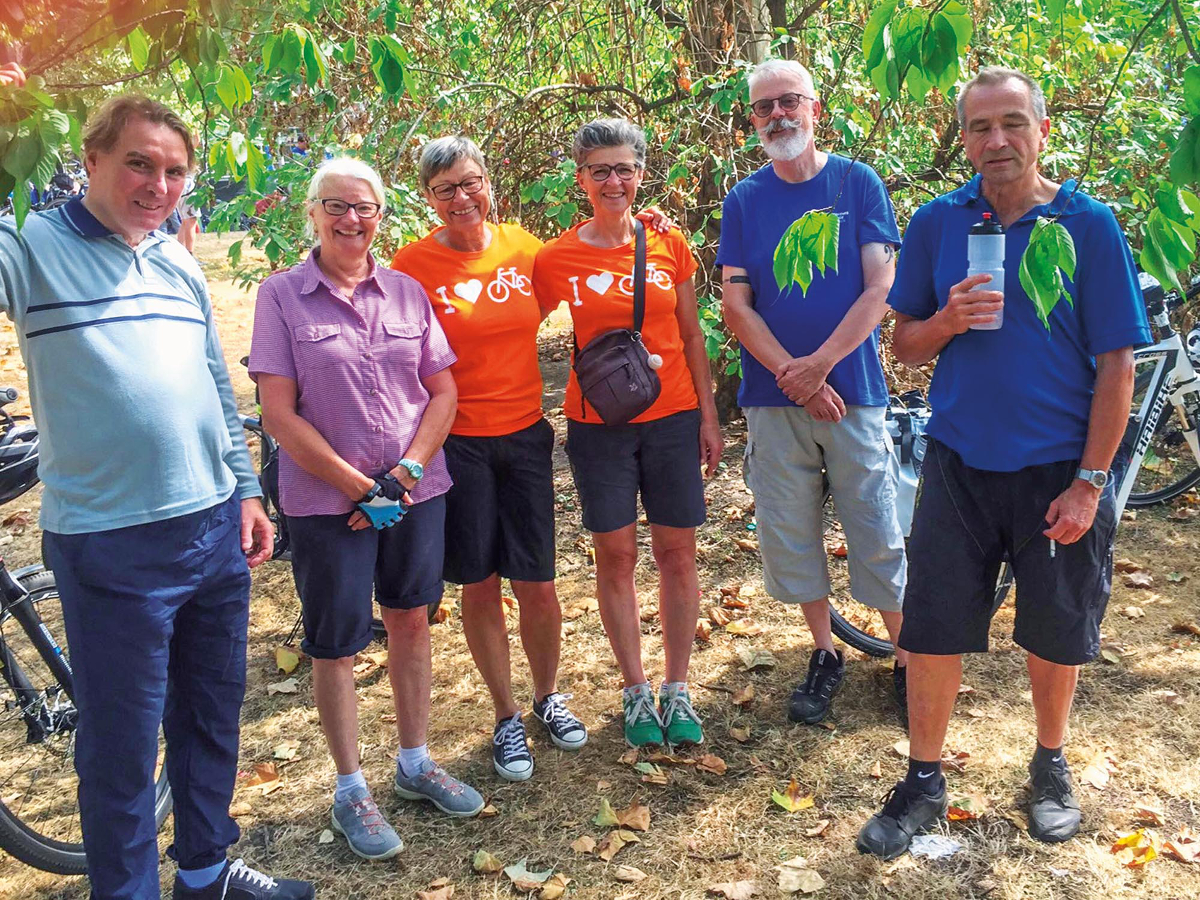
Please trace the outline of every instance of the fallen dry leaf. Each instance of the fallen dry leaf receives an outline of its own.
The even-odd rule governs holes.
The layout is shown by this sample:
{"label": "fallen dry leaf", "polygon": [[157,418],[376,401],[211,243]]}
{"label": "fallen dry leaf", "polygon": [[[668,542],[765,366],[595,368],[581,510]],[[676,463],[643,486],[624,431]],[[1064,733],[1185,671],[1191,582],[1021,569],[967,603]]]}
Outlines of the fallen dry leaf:
{"label": "fallen dry leaf", "polygon": [[793,778],[783,793],[777,790],[772,792],[771,797],[772,801],[790,813],[810,808],[814,805],[814,799],[812,795],[801,796],[801,790],[795,778]]}
{"label": "fallen dry leaf", "polygon": [[1173,583],[1181,583],[1187,579],[1187,574],[1176,572],[1171,572],[1166,575],[1167,580]]}
{"label": "fallen dry leaf", "polygon": [[318,839],[318,843],[323,845],[332,843],[335,837],[333,833],[330,829],[324,829],[321,833]]}
{"label": "fallen dry leaf", "polygon": [[442,602],[438,607],[434,614],[432,621],[432,624],[440,624],[444,622],[450,617],[451,607],[448,603]]}
{"label": "fallen dry leaf", "polygon": [[268,684],[267,687],[268,696],[276,694],[294,694],[298,692],[299,688],[297,679],[294,677],[290,677],[281,682]]}
{"label": "fallen dry leaf", "polygon": [[472,862],[472,866],[475,871],[481,874],[490,875],[498,873],[504,869],[503,863],[490,853],[481,849],[475,853]]}
{"label": "fallen dry leaf", "polygon": [[771,651],[763,649],[739,648],[737,652],[738,657],[741,662],[743,671],[749,671],[759,668],[772,668],[776,666],[777,662]]}
{"label": "fallen dry leaf", "polygon": [[655,620],[659,617],[659,611],[657,607],[649,608],[641,610],[639,617],[642,622],[651,622]]}
{"label": "fallen dry leaf", "polygon": [[737,547],[748,552],[758,552],[759,548],[758,540],[745,538],[735,538],[734,542]]}
{"label": "fallen dry leaf", "polygon": [[1028,819],[1025,812],[1017,809],[1009,809],[1001,813],[1002,817],[1008,821],[1020,831],[1028,832]]}
{"label": "fallen dry leaf", "polygon": [[955,793],[950,795],[947,819],[951,821],[967,821],[977,819],[988,810],[988,804],[983,795],[975,793]]}
{"label": "fallen dry leaf", "polygon": [[1102,750],[1095,754],[1091,760],[1086,764],[1081,774],[1080,780],[1099,790],[1104,790],[1109,781],[1111,773],[1111,762],[1109,750]]}
{"label": "fallen dry leaf", "polygon": [[1133,818],[1137,824],[1156,826],[1162,827],[1165,824],[1163,811],[1161,809],[1147,805],[1136,805],[1132,808]]}
{"label": "fallen dry leaf", "polygon": [[698,641],[707,642],[711,641],[712,625],[708,620],[702,619],[697,622],[695,638]]}
{"label": "fallen dry leaf", "polygon": [[235,818],[247,816],[253,814],[253,809],[249,803],[244,801],[240,801],[230,805],[229,810],[229,815]]}
{"label": "fallen dry leaf", "polygon": [[883,776],[881,764],[877,759],[872,766],[868,773],[871,778],[881,779]]}
{"label": "fallen dry leaf", "polygon": [[650,825],[650,810],[648,806],[635,803],[616,814],[619,826],[648,832]]}
{"label": "fallen dry leaf", "polygon": [[712,885],[707,888],[707,894],[723,897],[727,900],[750,900],[755,894],[759,893],[756,883],[752,881],[738,881],[721,883]]}
{"label": "fallen dry leaf", "polygon": [[479,818],[490,818],[498,815],[498,809],[493,804],[489,803],[477,814]]}
{"label": "fallen dry leaf", "polygon": [[273,762],[255,764],[254,773],[244,784],[249,787],[259,787],[270,784],[277,781],[279,777],[276,766]]}
{"label": "fallen dry leaf", "polygon": [[502,597],[502,601],[507,610],[515,610],[518,605],[516,599],[507,595]]}
{"label": "fallen dry leaf", "polygon": [[417,891],[418,900],[450,900],[454,895],[454,884],[443,884],[424,891]]}
{"label": "fallen dry leaf", "polygon": [[1143,829],[1139,829],[1121,838],[1112,845],[1111,852],[1115,854],[1119,863],[1128,868],[1140,867],[1158,857],[1158,852],[1153,832]]}
{"label": "fallen dry leaf", "polygon": [[643,880],[648,876],[642,870],[631,866],[622,865],[617,867],[614,873],[614,878],[619,881],[629,883],[635,883]]}
{"label": "fallen dry leaf", "polygon": [[701,770],[715,775],[722,776],[726,774],[727,768],[725,761],[721,758],[712,754],[705,754],[697,760],[696,766],[698,770]]}
{"label": "fallen dry leaf", "polygon": [[1103,660],[1111,664],[1120,664],[1122,661],[1122,656],[1117,650],[1110,646],[1101,646],[1100,655]]}
{"label": "fallen dry leaf", "polygon": [[374,667],[386,667],[388,663],[388,655],[387,651],[377,651],[379,652],[361,653],[358,656],[363,660],[369,663]]}
{"label": "fallen dry leaf", "polygon": [[292,760],[296,755],[301,743],[297,740],[288,740],[276,745],[273,751],[273,755],[274,759],[282,761]]}
{"label": "fallen dry leaf", "polygon": [[553,870],[549,869],[543,872],[535,872],[527,869],[527,858],[523,858],[516,863],[504,868],[504,873],[518,890],[529,892],[536,890],[546,882],[552,874]]}
{"label": "fallen dry leaf", "polygon": [[757,636],[765,633],[766,629],[759,623],[747,618],[743,618],[730,622],[726,627],[726,631],[730,634],[737,636]]}
{"label": "fallen dry leaf", "polygon": [[1162,702],[1170,706],[1179,707],[1184,706],[1184,701],[1176,692],[1165,689],[1152,691],[1150,696],[1155,696]]}
{"label": "fallen dry leaf", "polygon": [[636,765],[638,758],[638,748],[631,748],[624,751],[618,759],[620,763],[628,765]]}
{"label": "fallen dry leaf", "polygon": [[299,654],[285,646],[277,646],[275,649],[275,659],[277,668],[280,673],[284,675],[291,675],[294,670],[298,667],[300,660]]}
{"label": "fallen dry leaf", "polygon": [[957,751],[952,749],[944,751],[941,761],[943,769],[947,769],[954,772],[961,773],[965,771],[966,761],[970,758],[970,754],[965,751]]}
{"label": "fallen dry leaf", "polygon": [[632,834],[621,830],[614,830],[607,835],[597,846],[596,853],[599,858],[606,862],[610,862],[614,857],[625,845],[631,842],[624,839],[623,834]]}
{"label": "fallen dry leaf", "polygon": [[1127,586],[1133,588],[1147,588],[1153,585],[1154,581],[1150,574],[1143,571],[1137,571],[1126,574],[1122,582]]}
{"label": "fallen dry leaf", "polygon": [[746,709],[750,707],[755,697],[755,689],[753,684],[747,684],[742,688],[734,692],[731,697],[732,702],[736,705]]}
{"label": "fallen dry leaf", "polygon": [[827,829],[831,823],[832,820],[828,819],[823,819],[818,821],[815,825],[805,830],[805,837],[816,837],[822,835]]}
{"label": "fallen dry leaf", "polygon": [[584,854],[589,854],[593,852],[597,845],[595,839],[588,835],[582,835],[570,844],[571,849],[577,853]]}
{"label": "fallen dry leaf", "polygon": [[708,617],[712,624],[722,627],[729,625],[732,621],[732,616],[723,607],[711,607],[708,613]]}
{"label": "fallen dry leaf", "polygon": [[1171,631],[1175,633],[1188,634],[1195,636],[1200,636],[1200,625],[1194,622],[1184,621],[1177,621],[1171,626]]}
{"label": "fallen dry leaf", "polygon": [[1115,571],[1122,574],[1139,572],[1143,570],[1143,566],[1137,562],[1124,558],[1119,558],[1114,562],[1113,567]]}
{"label": "fallen dry leaf", "polygon": [[[779,866],[779,878],[778,882],[780,890],[786,893],[814,893],[822,888],[826,882],[818,872],[804,864],[803,856]],[[800,861],[801,865],[793,865],[795,861]]]}
{"label": "fallen dry leaf", "polygon": [[848,554],[848,549],[844,543],[840,543],[830,551],[830,554],[836,558],[847,558]]}
{"label": "fallen dry leaf", "polygon": [[910,744],[907,739],[903,739],[894,743],[892,746],[893,753],[897,756],[903,759],[908,759],[910,754]]}
{"label": "fallen dry leaf", "polygon": [[539,900],[558,900],[563,896],[568,885],[572,879],[561,873],[554,875],[545,882],[539,894]]}
{"label": "fallen dry leaf", "polygon": [[1145,616],[1145,611],[1140,607],[1131,605],[1121,609],[1121,614],[1126,617],[1131,619],[1140,618]]}
{"label": "fallen dry leaf", "polygon": [[727,595],[722,597],[721,604],[724,608],[731,609],[737,609],[742,610],[750,608],[750,603],[746,598],[739,596]]}
{"label": "fallen dry leaf", "polygon": [[1193,832],[1188,826],[1184,826],[1177,835],[1164,843],[1162,852],[1182,862],[1191,864],[1200,863],[1200,836]]}
{"label": "fallen dry leaf", "polygon": [[750,740],[751,734],[751,728],[748,726],[730,726],[729,733],[732,738],[740,743],[744,743]]}

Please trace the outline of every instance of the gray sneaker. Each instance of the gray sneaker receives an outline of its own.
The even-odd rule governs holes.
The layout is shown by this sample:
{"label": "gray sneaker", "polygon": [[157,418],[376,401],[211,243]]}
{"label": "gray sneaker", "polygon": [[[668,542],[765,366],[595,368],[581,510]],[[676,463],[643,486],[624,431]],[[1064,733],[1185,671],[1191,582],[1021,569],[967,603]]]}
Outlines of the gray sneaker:
{"label": "gray sneaker", "polygon": [[430,759],[419,774],[409,777],[397,767],[394,783],[395,792],[401,798],[411,800],[427,800],[442,812],[452,816],[469,817],[477,815],[485,806],[483,798],[475,789],[451,776]]}
{"label": "gray sneaker", "polygon": [[386,820],[366,788],[360,787],[353,789],[344,801],[334,803],[331,814],[331,824],[333,831],[346,837],[351,850],[360,857],[371,860],[381,860],[393,857],[403,849],[403,842]]}

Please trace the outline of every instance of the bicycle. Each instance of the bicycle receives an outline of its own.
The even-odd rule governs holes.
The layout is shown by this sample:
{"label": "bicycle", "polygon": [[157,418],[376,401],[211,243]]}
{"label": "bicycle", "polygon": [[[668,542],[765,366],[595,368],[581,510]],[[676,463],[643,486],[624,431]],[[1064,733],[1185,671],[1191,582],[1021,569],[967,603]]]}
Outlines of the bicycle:
{"label": "bicycle", "polygon": [[[1117,457],[1128,461],[1117,488],[1117,520],[1126,506],[1138,508],[1166,502],[1200,483],[1200,443],[1197,432],[1200,414],[1200,325],[1191,330],[1185,341],[1172,325],[1170,314],[1200,295],[1200,277],[1194,280],[1183,296],[1177,291],[1166,292],[1150,275],[1140,274],[1143,297],[1156,342],[1134,350],[1135,366],[1141,364],[1144,370],[1136,375],[1132,411]],[[897,511],[902,523],[911,523],[915,502],[915,487],[925,449],[924,427],[931,413],[920,392],[910,392],[900,398],[892,398],[887,413],[896,469],[909,475],[913,490],[899,492]],[[832,631],[846,644],[872,656],[885,657],[894,651],[890,641],[876,632],[883,629],[875,612],[846,596],[830,596]],[[1014,581],[1010,562],[1004,561],[997,582],[992,612],[1003,603]],[[836,527],[826,491],[826,531]],[[1169,403],[1174,415],[1163,415]]]}
{"label": "bicycle", "polygon": [[515,290],[525,296],[532,296],[532,286],[529,278],[518,273],[516,267],[502,268],[497,269],[495,279],[489,282],[486,291],[489,298],[495,302],[500,303],[506,302],[511,297],[511,291]]}
{"label": "bicycle", "polygon": [[[30,866],[55,874],[83,875],[87,868],[80,830],[73,754],[78,715],[58,593],[53,573],[38,564],[10,570],[0,553],[0,848]],[[17,498],[37,484],[38,433],[26,419],[10,415],[4,408],[18,398],[15,388],[1,388],[0,403],[0,504]],[[160,827],[171,807],[171,793],[164,770],[160,766],[155,783],[155,822]]]}

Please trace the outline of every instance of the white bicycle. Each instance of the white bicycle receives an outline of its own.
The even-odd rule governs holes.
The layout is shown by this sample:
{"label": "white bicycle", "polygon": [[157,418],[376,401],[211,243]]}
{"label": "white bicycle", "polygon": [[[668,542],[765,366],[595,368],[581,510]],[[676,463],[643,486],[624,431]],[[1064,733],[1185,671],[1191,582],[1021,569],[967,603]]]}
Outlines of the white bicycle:
{"label": "white bicycle", "polygon": [[[1152,276],[1141,274],[1140,279],[1145,305],[1156,342],[1133,352],[1137,369],[1131,415],[1117,458],[1128,461],[1117,490],[1117,521],[1125,507],[1146,507],[1173,499],[1200,482],[1200,376],[1200,326],[1192,328],[1185,338],[1173,327],[1170,314],[1200,295],[1200,277],[1193,281],[1185,296],[1176,291],[1166,292]],[[931,412],[920,391],[912,391],[890,402],[887,417],[900,484],[897,496],[897,512],[907,537],[915,506],[917,481],[926,446],[925,427]],[[889,656],[894,650],[876,613],[844,593],[830,597],[832,630],[845,643],[872,656]],[[1014,578],[1007,560],[998,575],[993,609],[998,608],[1008,594]],[[838,526],[827,494],[825,519],[827,534]]]}

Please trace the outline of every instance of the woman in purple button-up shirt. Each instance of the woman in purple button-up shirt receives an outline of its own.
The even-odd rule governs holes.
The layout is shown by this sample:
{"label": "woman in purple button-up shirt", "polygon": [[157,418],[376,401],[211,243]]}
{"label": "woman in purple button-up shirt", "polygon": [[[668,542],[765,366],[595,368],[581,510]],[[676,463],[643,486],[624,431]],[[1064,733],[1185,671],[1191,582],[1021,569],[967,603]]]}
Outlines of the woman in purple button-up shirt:
{"label": "woman in purple button-up shirt", "polygon": [[[359,856],[378,860],[398,853],[403,844],[378,810],[361,774],[353,670],[355,655],[371,641],[372,592],[380,605],[388,635],[389,675],[394,693],[401,750],[394,787],[402,798],[429,800],[449,815],[474,815],[485,805],[477,792],[449,776],[430,759],[426,746],[431,680],[431,654],[426,607],[440,601],[446,491],[451,483],[441,448],[456,413],[456,389],[448,367],[456,361],[422,287],[407,275],[377,265],[370,249],[383,210],[384,192],[377,174],[362,162],[338,158],[317,169],[308,193],[308,212],[318,243],[303,264],[265,280],[258,294],[249,369],[259,386],[264,424],[280,445],[280,503],[290,534],[295,579],[303,610],[305,652],[312,658],[314,697],[338,775],[332,822]],[[402,484],[409,510],[399,524],[376,531],[356,506],[388,472]]]}

